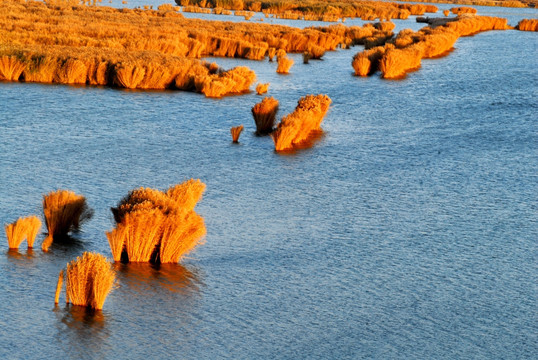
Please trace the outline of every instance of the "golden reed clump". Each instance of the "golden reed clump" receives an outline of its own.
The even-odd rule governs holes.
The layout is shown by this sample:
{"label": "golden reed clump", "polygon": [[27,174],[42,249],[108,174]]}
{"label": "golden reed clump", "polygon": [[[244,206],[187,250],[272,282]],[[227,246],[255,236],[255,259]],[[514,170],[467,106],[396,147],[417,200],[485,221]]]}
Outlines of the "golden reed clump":
{"label": "golden reed clump", "polygon": [[428,26],[415,33],[411,30],[403,30],[393,39],[388,42],[383,49],[367,50],[354,56],[352,64],[356,75],[365,76],[374,72],[378,69],[382,72],[383,79],[395,79],[404,77],[407,72],[419,69],[422,58],[433,58],[445,55],[450,51],[459,37],[472,35],[484,31],[509,29],[506,19],[490,17],[474,16],[462,16],[453,21],[445,22],[441,25],[436,27]]}
{"label": "golden reed clump", "polygon": [[269,134],[273,129],[277,111],[278,113],[279,104],[278,100],[277,100],[272,97],[266,97],[259,103],[255,104],[251,110],[256,126],[256,135],[262,135]]}
{"label": "golden reed clump", "polygon": [[476,14],[477,12],[477,11],[475,8],[467,7],[462,6],[464,7],[456,7],[450,8],[450,10],[453,14],[457,15],[468,14]]}
{"label": "golden reed clump", "polygon": [[21,243],[26,239],[28,244],[28,248],[32,248],[36,237],[42,224],[40,219],[36,216],[30,216],[18,219],[14,222],[10,224],[5,225],[5,230],[8,243],[10,249],[18,249]]}
{"label": "golden reed clump", "polygon": [[258,95],[261,95],[267,93],[270,83],[258,83],[256,87],[256,91]]}
{"label": "golden reed clump", "polygon": [[70,302],[74,305],[88,307],[98,310],[102,309],[107,296],[113,288],[116,276],[111,264],[103,255],[84,251],[83,255],[68,263],[65,272],[65,276],[63,270],[60,272],[56,289],[55,303],[58,304],[63,281],[65,278],[66,288],[66,303]]}
{"label": "golden reed clump", "polygon": [[176,263],[186,254],[200,244],[206,230],[203,218],[194,211],[196,204],[201,198],[205,185],[199,180],[190,180],[172,187],[165,192],[148,188],[142,188],[131,191],[116,207],[111,209],[117,224],[115,229],[106,233],[111,249],[114,261],[169,263]]}
{"label": "golden reed clump", "polygon": [[276,151],[290,150],[298,146],[309,138],[313,132],[320,129],[320,125],[330,106],[332,100],[326,95],[307,95],[299,100],[296,109],[290,114],[283,118],[271,135],[274,142]]}
{"label": "golden reed clump", "polygon": [[238,143],[238,142],[240,135],[244,128],[243,125],[238,125],[240,126],[232,127],[230,130],[232,138],[232,140],[234,143]]}
{"label": "golden reed clump", "polygon": [[538,31],[538,19],[523,19],[517,24],[516,29],[522,31],[534,31],[534,32]]}
{"label": "golden reed clump", "polygon": [[293,59],[288,58],[285,51],[281,49],[280,48],[277,52],[277,64],[278,64],[276,72],[282,74],[288,74],[290,69],[294,62]]}
{"label": "golden reed clump", "polygon": [[74,192],[66,190],[57,190],[49,193],[43,196],[43,207],[45,222],[48,230],[48,234],[41,246],[43,250],[47,252],[55,237],[67,235],[69,232],[78,230],[81,224],[91,218],[93,214],[93,210],[88,207],[85,196],[75,194]]}

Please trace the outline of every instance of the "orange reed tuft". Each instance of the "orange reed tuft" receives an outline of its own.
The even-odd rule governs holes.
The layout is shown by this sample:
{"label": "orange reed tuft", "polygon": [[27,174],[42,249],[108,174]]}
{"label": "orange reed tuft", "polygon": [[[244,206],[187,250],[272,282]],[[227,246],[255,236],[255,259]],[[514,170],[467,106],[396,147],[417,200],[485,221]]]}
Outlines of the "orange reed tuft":
{"label": "orange reed tuft", "polygon": [[520,21],[516,27],[516,29],[520,30],[521,31],[534,31],[534,32],[538,31],[538,19],[524,19]]}
{"label": "orange reed tuft", "polygon": [[251,110],[253,115],[256,126],[256,135],[262,135],[270,133],[273,129],[275,121],[276,114],[278,110],[279,106],[279,101],[271,97],[266,97],[259,103],[255,104]]}
{"label": "orange reed tuft", "polygon": [[232,136],[232,140],[234,143],[238,143],[238,142],[240,135],[244,128],[243,125],[238,125],[240,126],[232,127],[230,130]]}
{"label": "orange reed tuft", "polygon": [[17,57],[18,56],[0,56],[0,80],[14,81],[18,81],[20,76],[26,67],[26,64]]}
{"label": "orange reed tuft", "polygon": [[443,10],[444,17],[445,16],[449,16],[450,12],[450,10],[447,9]]}
{"label": "orange reed tuft", "polygon": [[258,95],[261,95],[267,92],[270,84],[268,83],[263,83],[265,84],[259,83],[256,87],[256,91]]}
{"label": "orange reed tuft", "polygon": [[453,14],[457,15],[468,14],[476,14],[477,12],[478,11],[474,8],[468,7],[462,6],[464,7],[456,7],[450,8],[450,10]]}
{"label": "orange reed tuft", "polygon": [[353,58],[352,65],[355,71],[355,75],[364,77],[372,74],[378,70],[379,61],[385,53],[387,47],[379,46],[364,51],[356,54]]}
{"label": "orange reed tuft", "polygon": [[289,73],[289,69],[290,69],[294,62],[293,59],[288,58],[286,55],[285,51],[281,49],[280,48],[277,52],[277,64],[278,64],[276,72],[281,74],[285,74]]}
{"label": "orange reed tuft", "polygon": [[199,244],[206,231],[203,219],[193,211],[195,206],[201,197],[206,185],[199,180],[192,179],[183,183],[171,187],[165,192],[147,188],[142,188],[131,191],[116,207],[111,209],[117,223],[116,228],[106,234],[115,261],[126,260],[130,262],[177,262],[183,256]]}
{"label": "orange reed tuft", "polygon": [[84,251],[83,256],[79,257],[67,264],[67,268],[65,273],[66,291],[66,298],[74,305],[89,307],[98,310],[102,309],[107,296],[113,288],[116,276],[111,264],[103,255]]}
{"label": "orange reed tuft", "polygon": [[88,207],[85,196],[75,194],[74,192],[66,190],[57,190],[43,196],[43,208],[45,221],[48,231],[48,235],[42,245],[42,250],[47,251],[56,236],[66,236],[69,232],[78,230],[81,224],[91,218],[93,214],[93,210]]}
{"label": "orange reed tuft", "polygon": [[296,108],[293,112],[282,119],[276,130],[270,134],[274,142],[276,151],[290,150],[299,146],[303,142],[308,139],[313,132],[320,129],[320,125],[331,104],[331,99],[326,95],[307,95],[299,100]]}
{"label": "orange reed tuft", "polygon": [[[58,304],[60,296],[63,283],[64,275],[64,270],[62,269],[59,274],[56,290],[55,295],[55,304]],[[68,304],[68,301],[67,302]]]}
{"label": "orange reed tuft", "polygon": [[42,224],[40,219],[36,216],[31,216],[24,218],[19,218],[13,223],[5,225],[5,230],[8,242],[9,248],[12,249],[18,249],[21,243],[26,239],[28,244],[28,248],[32,248],[36,237]]}

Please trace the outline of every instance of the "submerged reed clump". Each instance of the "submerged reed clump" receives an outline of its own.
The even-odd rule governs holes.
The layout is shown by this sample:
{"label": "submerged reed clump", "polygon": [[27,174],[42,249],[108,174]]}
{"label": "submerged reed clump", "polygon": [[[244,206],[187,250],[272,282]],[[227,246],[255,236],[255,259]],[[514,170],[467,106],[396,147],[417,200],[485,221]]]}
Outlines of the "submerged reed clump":
{"label": "submerged reed clump", "polygon": [[262,135],[269,134],[273,129],[277,112],[279,107],[279,101],[272,97],[266,97],[259,103],[255,104],[251,110],[256,126],[256,135]]}
{"label": "submerged reed clump", "polygon": [[56,236],[66,236],[69,232],[78,230],[81,224],[91,218],[93,214],[93,210],[87,205],[85,196],[78,195],[71,191],[65,190],[57,190],[49,193],[43,196],[43,207],[45,222],[49,233],[42,244],[42,250],[47,251]]}
{"label": "submerged reed clump", "polygon": [[258,95],[261,95],[267,92],[269,87],[270,83],[263,83],[265,84],[259,83],[256,87],[256,91]]}
{"label": "submerged reed clump", "polygon": [[290,150],[298,146],[310,137],[313,132],[320,129],[320,125],[324,117],[327,112],[332,101],[327,95],[308,95],[300,99],[296,108],[292,113],[283,118],[271,135],[274,142],[276,151]]}
{"label": "submerged reed clump", "polygon": [[232,127],[230,130],[232,138],[232,140],[234,143],[238,143],[238,142],[240,135],[244,128],[243,125],[238,125],[240,126]]}
{"label": "submerged reed clump", "polygon": [[281,49],[279,49],[276,54],[277,58],[277,68],[276,72],[282,74],[288,74],[290,69],[294,62],[293,59],[287,57],[285,51]]}
{"label": "submerged reed clump", "polygon": [[28,244],[28,248],[32,248],[36,237],[42,224],[40,219],[36,216],[28,216],[30,217],[20,218],[10,224],[5,225],[5,230],[8,243],[10,249],[18,249],[21,243],[26,239]]}
{"label": "submerged reed clump", "polygon": [[205,189],[205,185],[199,180],[192,179],[183,183],[171,187],[165,192],[148,188],[140,188],[132,191],[112,210],[116,223],[116,228],[106,233],[111,249],[114,261],[168,263],[177,262],[201,242],[206,230],[203,218],[193,210]]}
{"label": "submerged reed clump", "polygon": [[107,296],[113,288],[116,276],[111,264],[103,255],[84,251],[83,255],[68,263],[64,277],[64,270],[60,272],[56,290],[55,303],[58,303],[62,285],[62,281],[65,277],[66,291],[66,303],[70,302],[74,305],[89,307],[98,310],[102,309]]}

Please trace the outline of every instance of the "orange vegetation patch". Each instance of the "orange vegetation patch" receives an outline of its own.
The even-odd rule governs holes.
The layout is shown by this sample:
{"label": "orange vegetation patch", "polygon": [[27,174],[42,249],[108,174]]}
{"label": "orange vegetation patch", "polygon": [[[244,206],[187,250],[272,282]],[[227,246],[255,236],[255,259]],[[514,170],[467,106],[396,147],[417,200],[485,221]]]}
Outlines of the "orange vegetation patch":
{"label": "orange vegetation patch", "polygon": [[176,185],[164,192],[148,188],[142,188],[131,191],[116,207],[111,209],[117,224],[115,229],[106,233],[112,252],[115,261],[168,263],[176,263],[186,254],[200,244],[206,230],[203,218],[194,211],[195,204],[201,199],[205,186],[200,180],[192,180]]}
{"label": "orange vegetation patch", "polygon": [[274,142],[276,151],[290,150],[298,146],[309,138],[314,131],[320,130],[320,126],[323,119],[328,110],[332,100],[326,95],[307,95],[299,100],[296,109],[281,120],[276,129],[270,134]]}
{"label": "orange vegetation patch", "polygon": [[278,64],[276,72],[282,74],[288,74],[290,69],[294,62],[293,59],[287,57],[286,53],[284,50],[280,49],[277,52],[277,64]]}
{"label": "orange vegetation patch", "polygon": [[474,8],[468,7],[452,7],[454,8],[450,8],[450,10],[453,14],[457,15],[466,14],[476,14],[477,12],[478,11]]}
{"label": "orange vegetation patch", "polygon": [[206,7],[221,8],[239,10],[262,11],[267,16],[271,14],[279,18],[299,20],[332,21],[336,21],[347,18],[360,18],[363,20],[388,19],[407,19],[409,15],[422,15],[426,12],[436,12],[438,8],[432,5],[410,4],[403,4],[379,1],[337,0],[339,1],[316,0],[301,1],[297,0],[264,0],[266,1],[253,0],[176,0],[176,3],[181,4],[187,3]]}
{"label": "orange vegetation patch", "polygon": [[240,126],[232,127],[230,130],[232,138],[232,140],[234,143],[238,143],[238,142],[240,135],[244,128],[243,125],[238,125]]}
{"label": "orange vegetation patch", "polygon": [[258,95],[261,95],[267,92],[269,87],[270,83],[259,83],[256,87],[256,91]]}
{"label": "orange vegetation patch", "polygon": [[32,248],[36,237],[42,224],[40,219],[36,216],[28,216],[30,217],[20,218],[10,224],[5,225],[5,230],[8,243],[10,249],[18,249],[21,243],[26,239],[28,244],[28,248]]}
{"label": "orange vegetation patch", "polygon": [[463,16],[454,21],[447,22],[441,26],[433,27],[425,27],[417,32],[407,29],[400,32],[397,36],[384,46],[384,49],[377,48],[365,51],[356,55],[351,63],[355,70],[355,74],[359,76],[365,76],[375,72],[377,68],[382,72],[383,77],[389,79],[401,78],[408,72],[419,68],[421,64],[421,59],[443,56],[449,52],[459,37],[472,35],[484,31],[509,29],[506,19],[492,17],[470,16]]}
{"label": "orange vegetation patch", "polygon": [[520,30],[521,31],[534,31],[534,32],[538,31],[538,19],[524,19],[520,21],[516,27],[516,29]]}
{"label": "orange vegetation patch", "polygon": [[251,110],[253,115],[256,126],[256,135],[262,135],[270,133],[273,129],[275,121],[276,113],[278,112],[279,104],[278,100],[277,100],[272,97],[266,97],[259,103],[255,104]]}
{"label": "orange vegetation patch", "polygon": [[55,237],[67,235],[69,232],[78,230],[81,224],[91,218],[93,214],[93,210],[88,207],[85,196],[75,194],[74,192],[66,190],[58,190],[49,193],[43,196],[43,208],[45,221],[48,231],[48,235],[42,244],[42,250],[47,251]]}
{"label": "orange vegetation patch", "polygon": [[[66,291],[66,303],[70,302],[74,305],[89,307],[98,310],[102,309],[107,296],[113,288],[116,276],[111,264],[103,255],[84,251],[83,255],[68,263],[65,273]],[[55,303],[59,303],[58,302],[64,274],[61,270],[56,290]]]}

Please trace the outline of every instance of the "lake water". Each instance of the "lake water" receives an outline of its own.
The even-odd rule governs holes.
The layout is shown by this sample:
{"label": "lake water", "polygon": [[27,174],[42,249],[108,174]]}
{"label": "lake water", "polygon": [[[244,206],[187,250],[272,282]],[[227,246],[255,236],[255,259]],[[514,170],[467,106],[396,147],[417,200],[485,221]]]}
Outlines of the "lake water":
{"label": "lake water", "polygon": [[[164,359],[245,359],[478,358],[535,358],[538,352],[537,279],[538,110],[537,33],[497,30],[459,39],[452,54],[440,59],[422,61],[422,68],[400,81],[352,77],[351,57],[362,48],[325,53],[324,60],[304,65],[300,54],[290,55],[296,60],[288,76],[275,74],[276,63],[210,58],[226,68],[245,64],[255,70],[259,82],[270,82],[268,95],[280,100],[279,118],[293,110],[302,95],[324,93],[334,101],[322,125],[324,133],[312,148],[285,155],[276,153],[270,137],[256,137],[250,108],[263,98],[254,93],[215,100],[187,92],[145,92],[98,88],[0,82],[0,221],[4,224],[30,214],[41,214],[41,195],[61,187],[85,195],[96,214],[76,236],[75,246],[53,245],[49,254],[40,250],[8,252],[6,240],[0,241],[0,357],[7,359]],[[139,264],[117,265],[118,285],[106,300],[103,311],[92,314],[74,307],[54,306],[54,292],[59,270],[85,250],[112,256],[104,233],[114,227],[110,209],[131,189],[143,186],[162,189],[190,178],[200,178],[208,187],[196,210],[205,218],[208,231],[205,243],[180,264],[157,267]],[[519,19],[537,17],[534,9],[482,8],[515,24]],[[231,143],[229,128],[241,124],[246,127],[237,146]],[[417,26],[413,20],[398,23],[399,28]]]}

